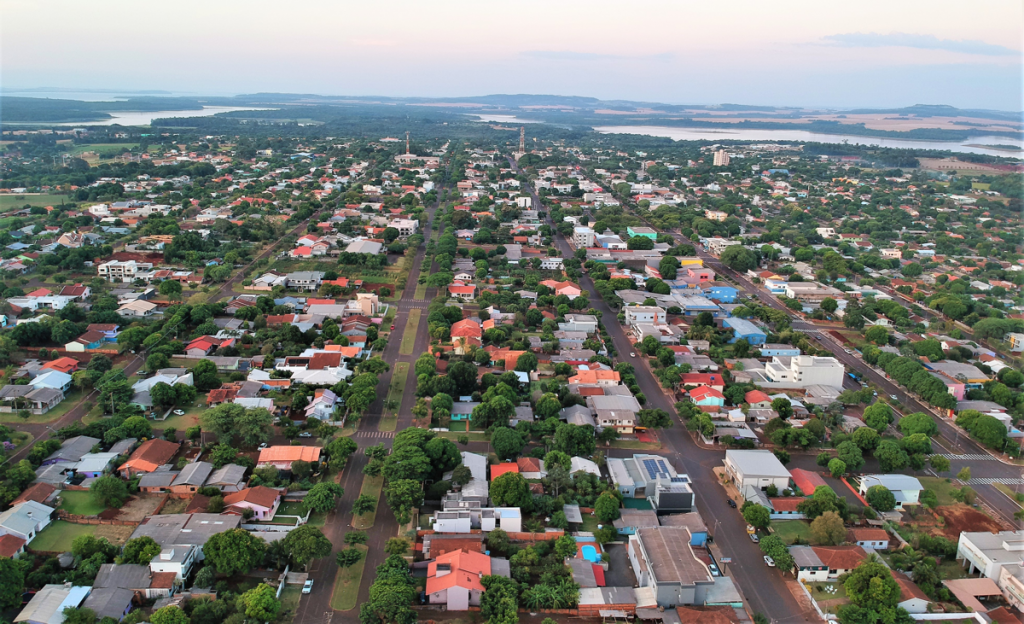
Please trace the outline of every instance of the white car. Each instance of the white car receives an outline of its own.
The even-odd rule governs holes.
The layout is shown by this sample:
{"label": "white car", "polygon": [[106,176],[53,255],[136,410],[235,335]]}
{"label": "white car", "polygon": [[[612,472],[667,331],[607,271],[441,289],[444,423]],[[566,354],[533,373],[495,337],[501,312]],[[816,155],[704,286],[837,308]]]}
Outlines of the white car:
{"label": "white car", "polygon": [[314,580],[310,579],[305,582],[302,589],[302,594],[310,594],[313,588]]}
{"label": "white car", "polygon": [[890,398],[895,401],[897,401],[900,399],[896,396],[898,395],[892,394],[894,395],[890,395]]}
{"label": "white car", "polygon": [[258,450],[263,450],[269,447],[267,443],[261,443],[258,448]]}
{"label": "white car", "polygon": [[765,563],[770,567],[775,567],[775,563],[771,557],[766,555],[765,554],[764,559]]}
{"label": "white car", "polygon": [[630,358],[631,357],[635,358],[636,357],[636,353],[635,352],[631,352],[630,354]]}

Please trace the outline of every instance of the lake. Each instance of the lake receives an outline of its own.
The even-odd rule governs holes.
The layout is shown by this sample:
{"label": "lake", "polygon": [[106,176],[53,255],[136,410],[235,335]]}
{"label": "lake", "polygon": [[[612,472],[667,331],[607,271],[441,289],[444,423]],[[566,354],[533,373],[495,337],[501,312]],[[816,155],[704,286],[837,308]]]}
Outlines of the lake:
{"label": "lake", "polygon": [[[929,149],[1024,158],[1024,141],[1002,136],[975,136],[963,141],[940,141],[860,136],[856,135],[815,133],[803,130],[772,130],[737,128],[696,128],[653,126],[630,126],[597,126],[594,131],[606,134],[638,134],[670,138],[674,140],[695,140],[722,141],[726,140],[771,142],[786,141],[812,142],[834,144],[846,143],[908,149]],[[487,122],[516,124],[545,123],[510,115],[475,115],[481,121]],[[985,145],[1013,145],[1017,147],[1017,151],[987,147]]]}
{"label": "lake", "polygon": [[[136,111],[110,112],[111,118],[106,120],[51,123],[44,123],[49,126],[109,126],[113,125],[134,126],[149,126],[154,119],[163,118],[176,118],[207,117],[222,113],[242,111],[277,110],[273,108],[248,107],[211,106],[205,106],[201,109],[195,110],[163,111],[154,111],[150,112]],[[32,125],[39,125],[44,122],[33,122]]]}

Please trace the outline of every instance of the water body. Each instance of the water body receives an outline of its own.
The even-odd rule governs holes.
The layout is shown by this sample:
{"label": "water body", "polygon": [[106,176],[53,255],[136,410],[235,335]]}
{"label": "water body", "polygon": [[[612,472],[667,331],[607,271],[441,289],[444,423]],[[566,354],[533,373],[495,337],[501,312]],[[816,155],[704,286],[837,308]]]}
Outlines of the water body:
{"label": "water body", "polygon": [[149,126],[155,118],[182,118],[207,117],[222,113],[244,111],[278,110],[274,108],[255,107],[205,106],[201,109],[193,110],[134,112],[130,111],[118,112],[110,112],[111,118],[106,120],[92,121],[63,122],[57,123],[31,122],[32,125],[65,126],[109,126],[113,125],[132,126]]}
{"label": "water body", "polygon": [[[909,139],[818,133],[802,130],[776,130],[733,128],[696,128],[653,126],[630,126],[601,126],[593,128],[598,132],[608,134],[638,134],[670,138],[674,140],[696,140],[719,141],[727,140],[772,142],[787,141],[812,142],[830,144],[850,143],[860,145],[874,145],[891,148],[949,150],[955,152],[994,155],[1012,157],[1024,157],[1024,141],[1002,136],[974,136],[962,141],[952,141]],[[487,122],[516,124],[543,123],[543,121],[526,119],[511,115],[476,115],[480,121]],[[989,147],[985,145],[1017,146],[1016,151],[1003,148]]]}
{"label": "water body", "polygon": [[[638,134],[670,138],[674,140],[697,140],[720,141],[727,140],[772,142],[781,141],[795,141],[837,144],[844,143],[906,149],[923,149],[946,150],[957,152],[1017,157],[1024,156],[1024,141],[1002,136],[974,136],[962,141],[940,141],[816,133],[803,130],[771,130],[736,128],[693,128],[650,126],[602,126],[593,128],[598,132],[609,134]],[[1015,145],[1019,150],[1013,151],[985,146],[986,145]]]}

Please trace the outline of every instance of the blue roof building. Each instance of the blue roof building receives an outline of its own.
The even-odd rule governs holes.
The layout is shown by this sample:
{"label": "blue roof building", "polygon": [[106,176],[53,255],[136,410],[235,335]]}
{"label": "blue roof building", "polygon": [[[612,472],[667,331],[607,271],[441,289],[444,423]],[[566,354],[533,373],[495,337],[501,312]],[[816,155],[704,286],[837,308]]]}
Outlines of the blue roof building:
{"label": "blue roof building", "polygon": [[738,293],[737,289],[733,286],[714,284],[716,285],[705,286],[703,292],[707,298],[717,300],[722,303],[734,303]]}
{"label": "blue roof building", "polygon": [[734,330],[734,337],[728,342],[733,343],[740,339],[745,339],[752,345],[760,345],[765,343],[767,337],[764,331],[745,319],[734,317],[725,318],[723,322],[724,327],[730,328]]}

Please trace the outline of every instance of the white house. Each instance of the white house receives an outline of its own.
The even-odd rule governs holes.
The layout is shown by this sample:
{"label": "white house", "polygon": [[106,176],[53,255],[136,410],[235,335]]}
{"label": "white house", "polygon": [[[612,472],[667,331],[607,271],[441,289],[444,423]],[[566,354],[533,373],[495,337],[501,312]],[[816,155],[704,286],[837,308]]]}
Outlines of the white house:
{"label": "white house", "polygon": [[0,513],[0,535],[12,535],[22,539],[29,543],[44,529],[50,524],[53,509],[36,501],[28,500]]}
{"label": "white house", "polygon": [[861,480],[859,490],[860,494],[864,497],[870,487],[878,485],[884,486],[892,492],[896,501],[896,509],[901,509],[906,505],[918,504],[920,492],[924,489],[919,480],[911,476],[898,474],[865,475]]}

